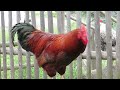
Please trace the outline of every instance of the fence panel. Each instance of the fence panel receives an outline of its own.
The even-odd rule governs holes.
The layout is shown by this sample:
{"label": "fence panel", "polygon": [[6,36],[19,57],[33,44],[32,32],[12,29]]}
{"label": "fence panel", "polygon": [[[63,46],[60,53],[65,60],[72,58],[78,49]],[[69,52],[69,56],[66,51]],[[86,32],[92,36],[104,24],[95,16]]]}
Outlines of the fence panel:
{"label": "fence panel", "polygon": [[52,11],[48,11],[48,31],[51,33],[53,33],[53,18]]}
{"label": "fence panel", "polygon": [[60,33],[64,33],[64,12],[62,11],[57,11],[57,22],[58,32]]}
{"label": "fence panel", "polygon": [[6,47],[5,42],[6,44],[5,35],[5,24],[4,15],[4,11],[1,11],[1,22],[2,36],[2,42],[3,56],[3,71],[4,79],[7,79],[7,69],[6,56],[6,49],[5,45]]}
{"label": "fence panel", "polygon": [[96,75],[97,73],[96,77],[99,79],[103,78],[102,77],[102,66],[101,53],[101,46],[100,33],[100,24],[99,19],[100,21],[99,17],[100,15],[100,11],[96,11],[94,12],[95,18],[94,16],[95,20],[95,48],[97,53],[96,54],[96,71],[97,69]]}
{"label": "fence panel", "polygon": [[117,24],[116,37],[117,35],[116,42],[116,78],[119,79],[120,79],[120,11],[117,11]]}
{"label": "fence panel", "polygon": [[45,31],[45,20],[44,15],[44,11],[40,11],[40,22],[41,30]]}
{"label": "fence panel", "polygon": [[87,78],[90,79],[91,77],[91,53],[90,50],[91,52],[90,43],[91,43],[90,36],[90,32],[91,34],[90,30],[90,26],[91,20],[90,22],[91,18],[91,12],[89,11],[87,11],[87,18],[86,16],[87,20],[87,30],[88,42],[89,40],[87,47],[87,59],[86,57],[87,61]]}
{"label": "fence panel", "polygon": [[112,40],[111,36],[112,38],[111,34],[112,36],[111,31],[111,23],[112,25],[111,20],[111,12],[109,11],[107,11],[105,12],[106,16],[106,37],[107,43],[106,47],[107,51],[107,69],[108,73],[107,71],[107,77],[108,79],[112,79],[113,78],[113,74],[112,69],[113,68],[112,65],[113,61],[112,60]]}
{"label": "fence panel", "polygon": [[9,35],[9,41],[10,45],[9,43],[10,51],[10,60],[11,74],[11,79],[14,79],[14,65],[13,52],[13,47],[12,42],[11,35],[10,31],[12,27],[12,11],[9,11],[8,13],[8,17],[9,21],[8,23],[9,27],[8,25]]}

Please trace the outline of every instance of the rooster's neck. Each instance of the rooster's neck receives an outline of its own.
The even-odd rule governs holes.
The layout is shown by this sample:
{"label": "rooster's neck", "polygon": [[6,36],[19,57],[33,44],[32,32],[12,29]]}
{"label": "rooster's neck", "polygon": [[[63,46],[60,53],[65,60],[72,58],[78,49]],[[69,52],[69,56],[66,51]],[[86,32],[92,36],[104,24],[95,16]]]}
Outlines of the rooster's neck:
{"label": "rooster's neck", "polygon": [[77,39],[77,37],[79,30],[76,29],[72,31],[67,34],[68,37],[72,37]]}
{"label": "rooster's neck", "polygon": [[69,44],[69,48],[68,46],[69,50],[70,50],[74,48],[77,49],[76,47],[78,47],[78,48],[82,45],[83,45],[82,41],[78,39],[78,36],[77,38],[79,30],[75,29],[77,30],[74,30],[70,32],[66,35],[65,36],[65,40],[66,48]]}

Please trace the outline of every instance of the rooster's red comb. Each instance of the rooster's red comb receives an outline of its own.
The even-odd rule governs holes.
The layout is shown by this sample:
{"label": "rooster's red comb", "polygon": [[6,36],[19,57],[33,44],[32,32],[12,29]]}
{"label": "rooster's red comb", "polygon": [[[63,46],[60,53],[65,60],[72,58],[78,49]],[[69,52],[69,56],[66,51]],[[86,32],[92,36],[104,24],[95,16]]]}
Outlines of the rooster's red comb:
{"label": "rooster's red comb", "polygon": [[99,22],[104,22],[101,20],[99,20]]}

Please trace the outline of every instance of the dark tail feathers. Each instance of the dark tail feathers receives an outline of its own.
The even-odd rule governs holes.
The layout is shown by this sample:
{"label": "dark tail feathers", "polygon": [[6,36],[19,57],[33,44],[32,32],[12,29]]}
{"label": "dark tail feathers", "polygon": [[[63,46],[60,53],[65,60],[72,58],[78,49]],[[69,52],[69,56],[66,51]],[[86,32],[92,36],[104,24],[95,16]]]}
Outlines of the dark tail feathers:
{"label": "dark tail feathers", "polygon": [[32,25],[28,23],[19,23],[15,25],[11,30],[11,35],[13,46],[14,44],[14,38],[16,31],[18,35],[18,39],[21,45],[25,50],[26,46],[26,39],[27,37],[31,32],[36,30],[33,25]]}

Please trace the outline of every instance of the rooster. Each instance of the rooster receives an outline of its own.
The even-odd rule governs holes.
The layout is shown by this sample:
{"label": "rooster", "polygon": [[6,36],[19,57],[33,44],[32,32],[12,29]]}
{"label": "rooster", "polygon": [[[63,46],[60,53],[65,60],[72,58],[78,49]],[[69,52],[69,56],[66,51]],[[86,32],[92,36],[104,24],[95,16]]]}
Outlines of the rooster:
{"label": "rooster", "polygon": [[84,25],[81,25],[81,28],[76,29],[69,32],[65,34],[57,34],[47,33],[40,30],[38,30],[32,25],[28,23],[17,23],[11,30],[11,35],[13,46],[14,44],[14,38],[16,31],[17,33],[19,42],[22,48],[33,53],[35,55],[38,65],[43,68],[50,77],[51,77],[55,76],[57,72],[62,76],[65,72],[66,70],[66,66],[67,66],[74,60],[82,53],[83,53],[85,49],[88,42],[87,36],[86,29]]}
{"label": "rooster", "polygon": [[[105,22],[105,20],[100,20],[100,29],[101,43],[101,47],[102,51],[106,51],[106,24],[102,22]],[[112,33],[112,47],[115,48],[116,44],[116,32],[113,28],[111,31]]]}
{"label": "rooster", "polygon": [[[100,25],[100,30],[101,44],[101,49],[102,51],[106,51],[106,26],[105,22],[106,24],[105,20],[101,20],[99,21]],[[112,31],[112,38],[111,36],[112,40],[112,48],[115,49],[116,43],[116,32],[113,28],[111,31]],[[93,25],[95,24],[93,23],[92,23]],[[95,31],[94,32],[95,34]],[[92,36],[91,35],[91,37],[92,37]]]}

